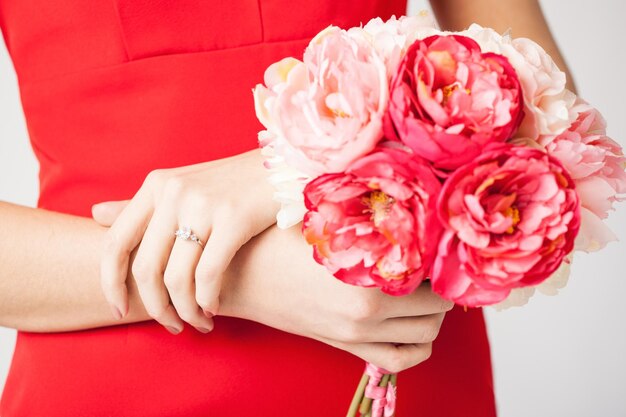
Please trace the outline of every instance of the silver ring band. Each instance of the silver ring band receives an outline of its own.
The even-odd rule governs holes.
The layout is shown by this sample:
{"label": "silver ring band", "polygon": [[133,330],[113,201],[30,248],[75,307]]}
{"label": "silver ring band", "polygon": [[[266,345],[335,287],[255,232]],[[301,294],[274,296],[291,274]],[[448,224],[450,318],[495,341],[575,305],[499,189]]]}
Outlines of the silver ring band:
{"label": "silver ring band", "polygon": [[190,227],[185,226],[180,228],[175,232],[175,236],[180,239],[184,240],[188,240],[192,241],[196,243],[202,248],[204,248],[204,243],[200,240],[196,234],[192,232]]}

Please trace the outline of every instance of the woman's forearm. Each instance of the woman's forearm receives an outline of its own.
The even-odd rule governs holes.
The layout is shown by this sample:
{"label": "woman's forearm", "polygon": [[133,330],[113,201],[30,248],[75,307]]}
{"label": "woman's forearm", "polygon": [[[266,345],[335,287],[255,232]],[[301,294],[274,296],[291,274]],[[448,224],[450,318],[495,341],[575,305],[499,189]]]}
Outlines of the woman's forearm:
{"label": "woman's forearm", "polygon": [[[99,279],[99,262],[105,230],[89,219],[0,202],[0,325],[22,330],[47,332],[82,329],[116,324],[100,288]],[[147,316],[133,293],[133,312],[128,321],[146,320]]]}
{"label": "woman's forearm", "polygon": [[472,23],[478,23],[483,26],[490,27],[501,33],[511,28],[513,37],[527,37],[541,45],[554,60],[560,69],[567,74],[567,87],[575,92],[575,85],[564,59],[551,33],[540,6],[538,0],[430,0],[433,10],[442,29],[456,31],[465,29]]}
{"label": "woman's forearm", "polygon": [[[71,331],[150,320],[138,294],[134,279],[128,279],[129,313],[122,321],[115,319],[102,293],[99,268],[106,228],[100,226],[90,219],[0,202],[0,325],[25,331],[42,332]],[[272,302],[271,289],[259,296],[267,274],[276,274],[275,268],[286,269],[271,261],[277,252],[290,251],[280,259],[299,260],[290,268],[302,274],[306,270],[313,272],[321,268],[312,261],[309,249],[295,228],[287,232],[273,227],[252,239],[238,252],[225,273],[228,284],[224,294],[225,300],[219,314],[254,319],[254,304]],[[290,238],[291,244],[284,244]]]}

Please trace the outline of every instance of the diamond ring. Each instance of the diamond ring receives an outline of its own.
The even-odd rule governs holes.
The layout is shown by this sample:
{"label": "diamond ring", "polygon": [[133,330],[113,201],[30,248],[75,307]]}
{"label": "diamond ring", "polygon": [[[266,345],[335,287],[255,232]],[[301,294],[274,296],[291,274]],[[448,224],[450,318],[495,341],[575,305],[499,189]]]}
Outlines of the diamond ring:
{"label": "diamond ring", "polygon": [[192,232],[190,227],[185,226],[175,231],[175,236],[183,240],[190,240],[197,243],[200,247],[204,248],[204,243],[200,240],[196,234]]}

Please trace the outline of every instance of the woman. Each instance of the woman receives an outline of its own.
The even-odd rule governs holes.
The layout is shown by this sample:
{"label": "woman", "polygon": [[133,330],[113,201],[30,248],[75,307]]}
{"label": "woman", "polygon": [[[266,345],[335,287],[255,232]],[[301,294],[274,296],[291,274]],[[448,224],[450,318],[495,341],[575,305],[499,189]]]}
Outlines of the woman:
{"label": "woman", "polygon": [[[31,141],[41,165],[41,192],[38,210],[0,203],[0,325],[20,329],[12,366],[0,406],[1,416],[123,416],[258,415],[336,416],[344,413],[365,360],[401,373],[399,416],[495,416],[488,345],[481,310],[451,310],[441,325],[450,305],[431,293],[425,284],[408,297],[395,298],[337,282],[315,263],[297,228],[281,232],[272,225],[276,210],[258,152],[250,88],[260,80],[267,65],[285,56],[298,56],[312,36],[330,23],[349,28],[372,18],[405,14],[405,1],[293,2],[270,1],[200,2],[129,0],[74,2],[59,0],[11,0],[0,3],[0,25],[16,68]],[[432,5],[443,29],[459,30],[474,21],[503,31],[511,26],[517,36],[530,36],[560,59],[536,0],[439,0]],[[174,239],[174,232],[190,226],[198,241]],[[88,218],[94,202],[122,201],[93,206],[93,216],[103,227]]]}

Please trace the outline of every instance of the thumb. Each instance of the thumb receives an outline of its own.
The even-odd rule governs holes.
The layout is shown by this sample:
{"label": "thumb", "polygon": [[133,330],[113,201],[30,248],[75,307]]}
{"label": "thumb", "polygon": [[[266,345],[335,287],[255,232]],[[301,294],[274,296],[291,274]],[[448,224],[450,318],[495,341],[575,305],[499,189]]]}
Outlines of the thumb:
{"label": "thumb", "polygon": [[109,227],[113,224],[119,215],[128,204],[129,200],[124,200],[120,201],[112,201],[99,203],[92,206],[92,216],[95,221],[102,226]]}

